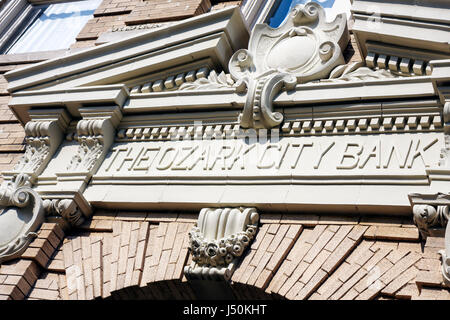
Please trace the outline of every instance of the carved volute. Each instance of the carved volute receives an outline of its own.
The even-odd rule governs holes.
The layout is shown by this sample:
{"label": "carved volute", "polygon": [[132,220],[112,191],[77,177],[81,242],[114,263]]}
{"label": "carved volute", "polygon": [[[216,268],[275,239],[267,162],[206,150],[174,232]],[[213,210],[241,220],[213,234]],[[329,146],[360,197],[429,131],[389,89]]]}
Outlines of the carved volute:
{"label": "carved volute", "polygon": [[[230,60],[229,69],[232,77],[240,83],[245,83],[247,90],[247,100],[240,121],[242,128],[270,128],[280,125],[283,120],[283,114],[273,111],[272,102],[275,96],[282,90],[292,90],[297,84],[328,77],[333,68],[344,63],[342,52],[348,41],[347,23],[345,14],[339,14],[331,24],[326,22],[324,9],[317,3],[311,2],[305,5],[297,5],[291,12],[284,24],[275,30],[266,24],[256,25],[249,42],[249,49],[237,50]],[[245,88],[238,84],[237,88]]]}

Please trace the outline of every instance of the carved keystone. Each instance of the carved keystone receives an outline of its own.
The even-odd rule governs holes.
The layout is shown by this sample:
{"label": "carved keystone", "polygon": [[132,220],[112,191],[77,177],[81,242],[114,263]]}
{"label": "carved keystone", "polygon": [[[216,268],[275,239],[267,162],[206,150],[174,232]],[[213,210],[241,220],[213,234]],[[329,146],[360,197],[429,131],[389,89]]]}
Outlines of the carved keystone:
{"label": "carved keystone", "polygon": [[294,89],[296,84],[328,77],[333,68],[344,63],[342,52],[347,44],[349,37],[347,27],[347,20],[345,14],[339,14],[333,22],[327,24],[324,9],[317,3],[311,2],[304,5],[298,5],[291,11],[290,15],[284,24],[275,30],[266,24],[256,25],[250,38],[248,50],[244,49],[239,50],[230,58],[229,67],[231,75],[237,82],[236,86],[241,89],[243,82],[247,88],[247,99],[240,120],[242,128],[270,128],[280,125],[283,120],[283,114],[273,111],[272,102],[276,95],[283,89],[290,90]]}
{"label": "carved keystone", "polygon": [[227,208],[221,209],[209,208],[205,208],[200,211],[197,224],[189,233],[190,243],[190,251],[192,255],[192,264],[184,269],[185,276],[191,280],[211,280],[220,279],[229,280],[233,273],[237,262],[253,239],[257,231],[259,216],[255,208]]}

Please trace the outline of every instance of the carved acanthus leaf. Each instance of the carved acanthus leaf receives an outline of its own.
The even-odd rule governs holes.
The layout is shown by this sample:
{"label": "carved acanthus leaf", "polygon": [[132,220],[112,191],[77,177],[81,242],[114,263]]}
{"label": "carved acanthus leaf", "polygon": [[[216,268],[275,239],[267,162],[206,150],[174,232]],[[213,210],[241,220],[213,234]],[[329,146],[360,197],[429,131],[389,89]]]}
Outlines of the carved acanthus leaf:
{"label": "carved acanthus leaf", "polygon": [[25,126],[26,140],[26,148],[25,152],[14,169],[15,171],[28,172],[35,172],[49,155],[50,149],[50,133],[51,127],[57,126],[55,122],[48,121],[44,122],[38,122],[30,121]]}
{"label": "carved acanthus leaf", "polygon": [[321,79],[320,82],[343,82],[354,81],[371,80],[391,78],[395,78],[398,76],[394,74],[389,70],[381,69],[373,70],[366,66],[364,62],[356,62],[346,65],[341,65],[335,68],[331,73],[329,79]]}
{"label": "carved acanthus leaf", "polygon": [[213,69],[209,74],[207,78],[202,78],[198,79],[193,82],[186,82],[181,85],[179,89],[180,91],[187,90],[208,90],[226,88],[230,88],[235,85],[235,81],[232,79],[230,74],[226,74],[222,71],[219,75]]}
{"label": "carved acanthus leaf", "polygon": [[222,209],[206,208],[200,212],[197,224],[189,233],[190,244],[189,248],[192,255],[192,262],[190,266],[185,267],[185,274],[190,279],[222,279],[229,280],[236,265],[237,260],[252,241],[257,231],[259,216],[255,208],[226,208]]}
{"label": "carved acanthus leaf", "polygon": [[84,171],[88,172],[91,171],[104,150],[104,138],[105,128],[109,123],[109,119],[91,119],[89,120],[80,120],[77,125],[77,129],[79,145],[77,152],[72,158],[67,168],[68,171]]}

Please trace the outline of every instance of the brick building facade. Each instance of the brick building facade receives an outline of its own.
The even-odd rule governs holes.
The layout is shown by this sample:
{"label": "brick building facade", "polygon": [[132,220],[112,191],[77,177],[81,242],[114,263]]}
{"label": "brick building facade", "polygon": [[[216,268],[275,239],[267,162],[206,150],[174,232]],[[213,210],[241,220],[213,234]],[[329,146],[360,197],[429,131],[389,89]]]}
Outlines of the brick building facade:
{"label": "brick building facade", "polygon": [[[272,13],[280,2],[272,1],[273,9],[251,9],[254,1],[172,0],[102,0],[68,49],[0,55],[0,171],[5,172],[5,186],[18,180],[16,167],[24,153],[34,133],[25,135],[24,126],[28,122],[55,121],[63,128],[62,147],[53,153],[31,183],[41,198],[46,217],[36,230],[37,235],[17,257],[3,261],[0,266],[0,299],[143,299],[201,299],[207,297],[201,280],[188,273],[187,268],[194,263],[188,232],[199,222],[199,208],[255,207],[258,211],[257,233],[247,249],[238,257],[229,279],[215,289],[227,298],[254,299],[366,300],[371,299],[450,299],[440,252],[446,250],[445,225],[423,226],[414,219],[413,206],[430,204],[428,197],[411,195],[427,193],[411,182],[411,192],[393,205],[389,205],[389,186],[379,194],[376,204],[346,203],[333,199],[317,208],[314,201],[303,204],[286,201],[272,200],[272,191],[257,191],[270,199],[266,202],[256,199],[215,202],[214,186],[207,187],[208,200],[182,200],[184,189],[140,202],[132,194],[120,196],[121,190],[113,186],[102,194],[100,188],[114,178],[102,174],[108,170],[100,160],[84,171],[94,170],[78,180],[57,172],[57,162],[67,161],[67,168],[76,168],[69,160],[84,137],[112,136],[111,144],[139,143],[139,139],[165,141],[164,137],[190,130],[188,121],[177,123],[177,113],[190,113],[185,119],[205,120],[204,135],[211,126],[211,135],[236,127],[237,122],[227,122],[245,103],[239,90],[229,103],[216,91],[211,99],[221,101],[214,105],[197,101],[202,94],[169,96],[189,82],[189,74],[198,81],[214,73],[216,82],[226,87],[227,66],[232,54],[246,45],[258,15]],[[343,65],[362,66],[377,71],[385,69],[408,79],[395,90],[395,80],[374,76],[355,75],[369,90],[353,94],[348,87],[342,96],[323,96],[317,91],[311,94],[310,103],[281,96],[273,105],[284,110],[285,118],[280,130],[285,137],[292,137],[306,126],[301,110],[288,111],[286,106],[311,108],[314,117],[311,129],[338,132],[339,122],[344,118],[346,130],[352,130],[350,122],[356,114],[359,130],[404,130],[414,138],[414,128],[420,126],[420,134],[436,135],[439,145],[448,148],[447,123],[444,105],[448,105],[448,51],[439,47],[439,40],[431,39],[429,45],[410,34],[399,40],[383,30],[365,30],[360,17],[368,14],[367,1],[355,0],[348,25],[349,37],[342,47]],[[443,7],[444,18],[427,17],[428,6],[424,14],[408,17],[410,24],[430,21],[440,26],[450,24],[449,7]],[[112,129],[103,124],[95,134],[78,124],[82,121],[111,121]],[[380,19],[402,19],[393,2],[392,11],[381,4]],[[166,44],[174,52],[194,38],[185,48],[193,48],[192,57],[185,53],[173,57],[163,51]],[[448,198],[437,196],[430,205],[448,207]],[[431,188],[435,192],[448,192],[448,181]],[[330,109],[337,105],[339,110],[350,115],[339,118]],[[147,159],[140,154],[129,160],[122,160],[121,167],[129,162]],[[328,74],[314,79],[309,88],[328,79]],[[139,45],[158,45],[158,40],[165,44],[150,50]],[[99,158],[113,159],[106,149]],[[39,97],[32,106],[27,99],[35,95]],[[36,6],[46,2],[34,0],[27,4]],[[144,104],[166,97],[173,100]],[[216,34],[220,35],[211,47],[207,46]],[[140,190],[142,182],[128,181]],[[395,60],[397,71],[386,66]],[[0,1],[0,11],[11,1]],[[328,197],[327,192],[317,191],[318,197]],[[422,179],[421,173],[414,172],[414,180]],[[156,189],[146,189],[142,194],[153,194]],[[218,113],[211,116],[204,115],[208,109]],[[76,192],[67,181],[78,183]],[[429,66],[434,60],[439,61],[430,72]],[[116,92],[106,95],[108,85]],[[239,82],[235,79],[230,81],[235,89]],[[421,154],[411,158],[411,166]],[[443,157],[434,153],[436,162]],[[211,25],[215,33],[205,31]],[[297,93],[303,90],[299,81]],[[403,48],[395,48],[396,40]],[[339,83],[356,81],[352,78]]]}

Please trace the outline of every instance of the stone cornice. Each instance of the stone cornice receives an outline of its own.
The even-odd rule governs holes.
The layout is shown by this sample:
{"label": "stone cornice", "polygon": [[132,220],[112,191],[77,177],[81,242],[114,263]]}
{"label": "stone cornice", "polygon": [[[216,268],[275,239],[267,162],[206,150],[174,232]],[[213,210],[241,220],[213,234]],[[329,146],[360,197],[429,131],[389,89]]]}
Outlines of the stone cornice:
{"label": "stone cornice", "polygon": [[[152,52],[154,65],[158,65],[156,56],[167,49],[184,43],[188,44],[193,41],[199,43],[202,39],[223,34],[223,39],[233,51],[246,46],[248,39],[248,32],[239,9],[235,6],[178,22],[164,28],[153,30],[113,43],[109,43],[68,56],[39,63],[22,69],[9,72],[5,75],[9,83],[8,91],[12,92],[46,83],[75,75],[79,78],[81,73],[96,68],[105,67],[109,69],[120,68],[124,61],[138,57],[141,61],[143,56]],[[191,52],[186,51],[184,57],[185,61],[191,61],[192,57]],[[229,58],[223,57],[218,57],[217,62],[224,58],[224,69]],[[204,52],[202,57],[215,52],[210,50]],[[162,59],[164,63],[164,67],[167,67],[166,59]],[[200,51],[196,58],[202,58]],[[181,62],[179,58],[176,62],[178,66]],[[154,69],[161,69],[163,66],[158,66]],[[87,82],[95,82],[95,79],[91,79]],[[147,69],[152,66],[147,63]],[[129,66],[125,72],[129,73]],[[113,72],[118,78],[117,72]],[[170,33],[170,38],[166,37]]]}
{"label": "stone cornice", "polygon": [[22,123],[26,123],[29,119],[27,112],[32,105],[35,108],[44,107],[65,106],[74,118],[80,117],[79,108],[86,104],[92,104],[115,105],[122,107],[129,95],[129,91],[125,85],[120,84],[118,85],[111,85],[73,88],[65,89],[51,89],[27,91],[18,92],[13,94],[9,104],[16,114],[18,118]]}
{"label": "stone cornice", "polygon": [[416,53],[421,51],[426,53],[432,51],[436,54],[450,56],[450,49],[448,42],[450,27],[450,21],[449,17],[450,7],[447,2],[438,0],[432,0],[424,2],[419,2],[411,0],[399,2],[397,1],[386,1],[376,0],[372,1],[362,0],[355,0],[351,8],[355,22],[352,29],[363,57],[367,56],[370,51],[370,44],[372,40],[381,43],[401,47],[401,52],[405,46],[413,50],[407,54],[409,59],[416,59]]}

